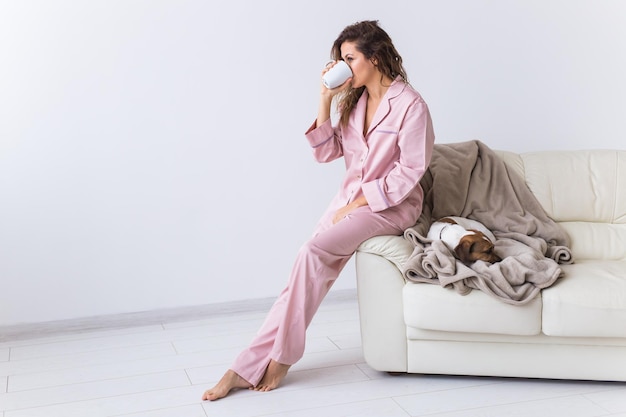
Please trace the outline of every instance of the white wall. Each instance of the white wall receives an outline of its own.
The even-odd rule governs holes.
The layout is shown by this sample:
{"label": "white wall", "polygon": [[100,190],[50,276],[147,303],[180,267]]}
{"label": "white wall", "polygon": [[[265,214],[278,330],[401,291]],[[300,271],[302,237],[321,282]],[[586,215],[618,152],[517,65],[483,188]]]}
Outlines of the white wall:
{"label": "white wall", "polygon": [[[319,73],[335,37],[345,25],[364,19],[380,19],[403,56],[413,85],[423,94],[430,106],[439,143],[479,139],[494,148],[522,151],[546,149],[624,148],[626,82],[626,2],[619,0],[420,1],[326,0],[306,2],[273,0],[224,2],[169,0],[0,0],[0,245],[0,325],[34,322],[275,296],[285,284],[297,247],[306,239],[338,186],[343,170],[342,163],[316,164],[302,135],[316,115]],[[352,265],[337,282],[335,290],[355,287]]]}

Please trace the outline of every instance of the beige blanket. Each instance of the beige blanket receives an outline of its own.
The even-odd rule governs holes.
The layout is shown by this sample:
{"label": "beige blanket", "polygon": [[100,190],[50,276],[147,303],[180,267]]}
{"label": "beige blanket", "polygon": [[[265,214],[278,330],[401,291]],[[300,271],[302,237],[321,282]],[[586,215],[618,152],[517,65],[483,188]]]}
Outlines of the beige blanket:
{"label": "beige blanket", "polygon": [[[478,289],[507,303],[520,305],[531,301],[541,290],[553,284],[562,274],[559,263],[572,263],[569,237],[561,227],[548,216],[520,176],[510,171],[502,160],[488,147],[478,140],[453,144],[437,144],[434,149],[430,167],[421,182],[425,195],[422,214],[415,226],[406,230],[404,236],[415,245],[414,252],[405,265],[403,273],[408,280],[431,283],[453,288],[461,294],[467,294],[473,289]],[[504,260],[494,264],[477,261],[469,267],[458,261],[441,241],[431,241],[425,237],[432,222],[444,216],[460,216],[477,220],[493,231],[497,239],[494,250]]]}

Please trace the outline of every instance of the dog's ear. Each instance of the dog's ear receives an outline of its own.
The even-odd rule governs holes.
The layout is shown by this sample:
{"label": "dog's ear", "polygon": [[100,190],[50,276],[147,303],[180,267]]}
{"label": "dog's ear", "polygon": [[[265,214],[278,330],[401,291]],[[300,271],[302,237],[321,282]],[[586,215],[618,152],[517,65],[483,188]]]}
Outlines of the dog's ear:
{"label": "dog's ear", "polygon": [[468,236],[464,236],[455,249],[455,253],[458,259],[468,266],[479,259],[490,263],[500,262],[501,258],[493,252],[494,246],[488,239],[481,238],[477,240]]}
{"label": "dog's ear", "polygon": [[471,264],[474,260],[472,254],[472,249],[473,243],[470,239],[462,238],[456,247],[454,251],[458,259],[462,261],[463,263],[467,265]]}

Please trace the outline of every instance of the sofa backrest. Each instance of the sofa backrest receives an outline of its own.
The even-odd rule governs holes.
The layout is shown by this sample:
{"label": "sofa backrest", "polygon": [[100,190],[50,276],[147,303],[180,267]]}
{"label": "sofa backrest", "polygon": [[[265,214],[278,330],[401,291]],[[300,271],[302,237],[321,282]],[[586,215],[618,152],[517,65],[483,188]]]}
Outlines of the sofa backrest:
{"label": "sofa backrest", "polygon": [[568,233],[572,241],[571,247],[575,260],[596,259],[626,259],[626,151],[608,150],[583,150],[579,151],[544,151],[519,154],[503,151],[497,152],[504,160],[508,167],[522,176],[549,216],[560,224]]}

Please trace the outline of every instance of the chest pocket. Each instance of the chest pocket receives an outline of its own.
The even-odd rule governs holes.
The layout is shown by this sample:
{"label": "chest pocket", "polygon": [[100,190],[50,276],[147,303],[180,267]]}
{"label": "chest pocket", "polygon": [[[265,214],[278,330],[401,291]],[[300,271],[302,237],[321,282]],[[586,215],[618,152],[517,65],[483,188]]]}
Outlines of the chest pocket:
{"label": "chest pocket", "polygon": [[399,130],[396,126],[388,125],[378,125],[370,134],[367,140],[370,151],[379,152],[393,152],[397,145]]}
{"label": "chest pocket", "polygon": [[399,130],[397,127],[389,125],[380,125],[378,126],[377,126],[372,135],[373,136],[380,136],[384,138],[386,138],[385,137],[390,139],[398,136]]}

